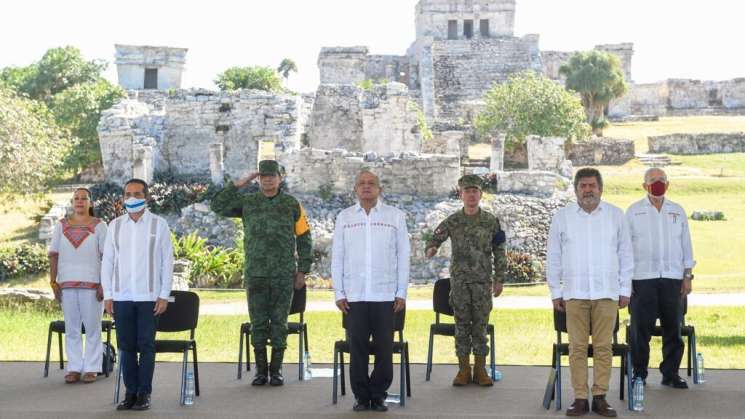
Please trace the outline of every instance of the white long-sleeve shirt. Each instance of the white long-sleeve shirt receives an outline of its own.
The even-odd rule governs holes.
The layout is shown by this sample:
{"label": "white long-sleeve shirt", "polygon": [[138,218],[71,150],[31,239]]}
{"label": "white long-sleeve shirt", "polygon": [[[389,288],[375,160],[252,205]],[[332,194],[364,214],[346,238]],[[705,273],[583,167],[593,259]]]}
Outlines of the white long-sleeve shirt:
{"label": "white long-sleeve shirt", "polygon": [[631,291],[631,281],[634,268],[633,253],[629,230],[622,209],[601,201],[597,208],[591,214],[585,211],[575,202],[561,209],[554,215],[549,232],[546,275],[552,298],[597,300],[606,299],[618,300],[620,296],[630,297]]}
{"label": "white long-sleeve shirt", "polygon": [[350,302],[371,301],[371,302],[392,301],[396,298],[406,298],[408,285],[410,265],[410,244],[404,212],[379,201],[368,213],[358,204],[343,210],[337,215],[333,238],[332,253],[332,277],[336,300],[345,299]]}
{"label": "white long-sleeve shirt", "polygon": [[111,221],[105,243],[101,271],[101,281],[104,293],[104,299],[112,299],[116,301],[154,301],[158,298],[167,299],[171,292],[174,258],[170,231],[166,220],[146,210],[136,223],[127,213]]}
{"label": "white long-sleeve shirt", "polygon": [[630,228],[634,254],[634,280],[641,280],[659,278],[683,279],[684,269],[691,269],[695,266],[688,222],[686,213],[680,205],[665,198],[659,212],[652,204],[648,197],[631,204],[626,213],[626,218]]}

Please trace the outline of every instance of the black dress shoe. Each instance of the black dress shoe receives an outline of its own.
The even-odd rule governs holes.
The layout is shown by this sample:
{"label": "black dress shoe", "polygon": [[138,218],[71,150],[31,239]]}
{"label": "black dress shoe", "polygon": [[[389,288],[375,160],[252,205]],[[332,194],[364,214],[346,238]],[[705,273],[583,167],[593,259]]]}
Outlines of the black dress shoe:
{"label": "black dress shoe", "polygon": [[284,383],[284,379],[281,373],[272,373],[270,379],[269,384],[272,386],[282,386]]}
{"label": "black dress shoe", "polygon": [[257,373],[254,377],[251,384],[254,386],[262,386],[267,384],[268,380],[267,376],[263,374]]}
{"label": "black dress shoe", "polygon": [[132,410],[142,411],[150,409],[151,405],[150,400],[150,395],[148,394],[138,394],[136,403],[132,406]]}
{"label": "black dress shoe", "polygon": [[123,401],[122,401],[117,405],[116,410],[121,411],[126,410],[130,410],[136,404],[137,400],[137,396],[134,394],[130,395],[126,395]]}
{"label": "black dress shoe", "polygon": [[677,375],[673,377],[667,377],[663,378],[662,383],[662,385],[668,386],[679,389],[687,389],[688,387],[686,380]]}
{"label": "black dress shoe", "polygon": [[361,400],[357,399],[353,407],[353,411],[357,412],[366,411],[370,409],[370,402],[368,401]]}
{"label": "black dress shoe", "polygon": [[384,400],[385,399],[372,399],[370,403],[370,406],[371,410],[378,412],[384,412],[388,411],[388,408]]}

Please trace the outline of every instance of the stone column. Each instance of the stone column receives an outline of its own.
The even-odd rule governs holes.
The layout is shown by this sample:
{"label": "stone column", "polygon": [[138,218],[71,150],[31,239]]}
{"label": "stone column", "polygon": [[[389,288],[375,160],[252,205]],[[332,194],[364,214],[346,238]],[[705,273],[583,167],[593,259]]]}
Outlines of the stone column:
{"label": "stone column", "polygon": [[529,136],[526,139],[527,143],[528,161],[529,170],[559,172],[565,159],[564,143],[566,139],[562,137],[551,137]]}
{"label": "stone column", "polygon": [[505,134],[499,133],[493,137],[491,141],[491,147],[490,172],[492,173],[499,172],[504,170],[504,156],[505,138]]}
{"label": "stone column", "polygon": [[211,179],[212,183],[216,185],[222,185],[224,180],[223,146],[223,143],[216,142],[209,145],[209,155]]}
{"label": "stone column", "polygon": [[132,174],[134,178],[138,178],[143,180],[149,184],[153,179],[154,172],[153,151],[153,147],[139,144],[134,146],[133,151],[133,161]]}

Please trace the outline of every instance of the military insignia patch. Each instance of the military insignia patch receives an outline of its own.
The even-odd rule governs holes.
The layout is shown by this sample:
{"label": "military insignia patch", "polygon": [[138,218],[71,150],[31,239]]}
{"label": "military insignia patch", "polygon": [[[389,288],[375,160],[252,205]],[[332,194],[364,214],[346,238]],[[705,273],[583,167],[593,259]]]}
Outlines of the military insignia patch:
{"label": "military insignia patch", "polygon": [[505,231],[499,230],[494,236],[492,241],[493,245],[497,246],[505,242],[506,240],[506,236],[504,232]]}

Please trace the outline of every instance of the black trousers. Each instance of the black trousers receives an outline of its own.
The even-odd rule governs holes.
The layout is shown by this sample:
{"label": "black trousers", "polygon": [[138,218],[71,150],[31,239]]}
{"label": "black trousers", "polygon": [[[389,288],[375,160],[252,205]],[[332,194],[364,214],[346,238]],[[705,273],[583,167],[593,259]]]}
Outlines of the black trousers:
{"label": "black trousers", "polygon": [[[393,377],[393,367],[392,360],[394,320],[393,301],[390,302],[351,302],[348,314],[349,318],[347,333],[348,331],[350,342],[350,383],[354,394],[357,399],[364,402],[373,399],[385,398]],[[370,353],[375,354],[375,361],[372,373],[368,377],[368,366]],[[372,336],[372,352],[370,345],[370,336]]]}
{"label": "black trousers", "polygon": [[659,278],[658,279],[638,280],[633,281],[633,293],[630,304],[632,325],[631,332],[631,344],[634,374],[643,378],[647,378],[650,348],[649,343],[658,317],[662,328],[662,349],[663,359],[659,367],[663,377],[677,377],[685,346],[681,335],[682,307],[680,291],[682,281],[673,279]]}
{"label": "black trousers", "polygon": [[116,325],[117,346],[120,350],[119,354],[123,378],[127,396],[138,394],[152,394],[152,382],[155,364],[155,339],[158,319],[153,313],[155,302],[114,301],[114,318]]}

